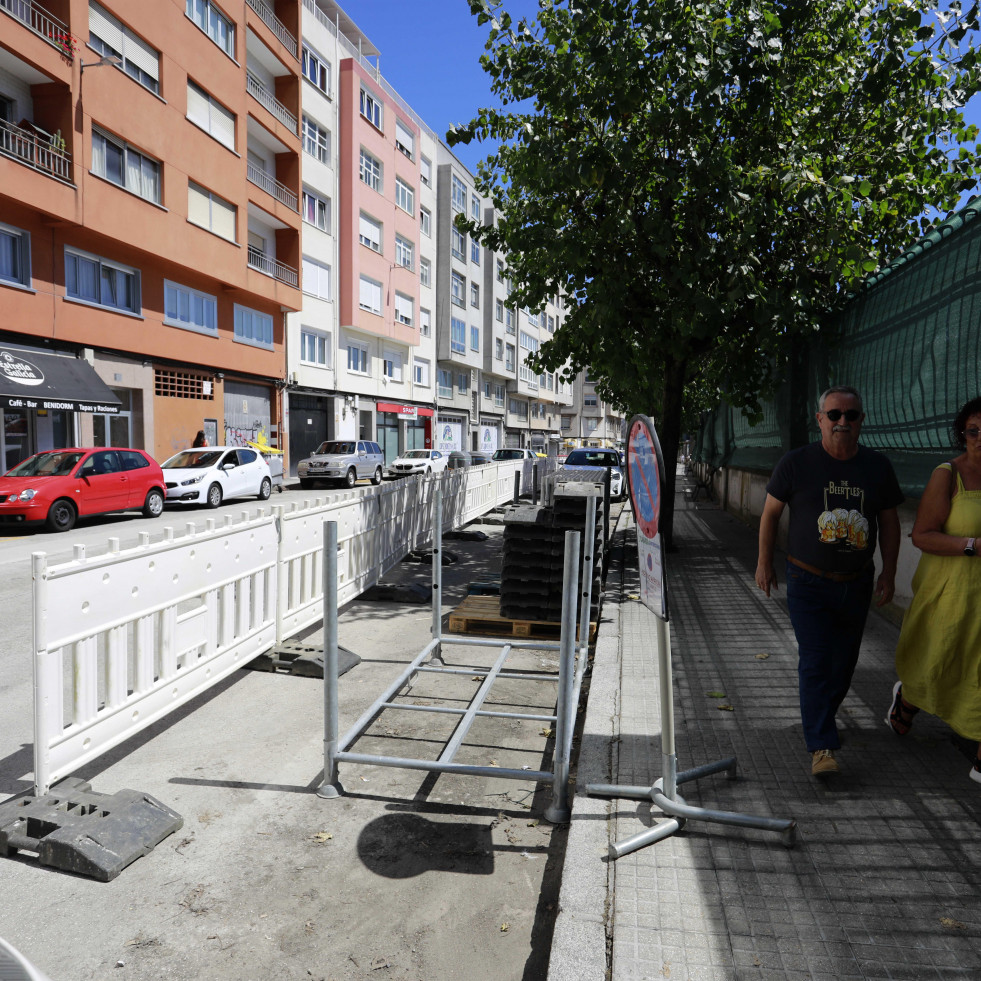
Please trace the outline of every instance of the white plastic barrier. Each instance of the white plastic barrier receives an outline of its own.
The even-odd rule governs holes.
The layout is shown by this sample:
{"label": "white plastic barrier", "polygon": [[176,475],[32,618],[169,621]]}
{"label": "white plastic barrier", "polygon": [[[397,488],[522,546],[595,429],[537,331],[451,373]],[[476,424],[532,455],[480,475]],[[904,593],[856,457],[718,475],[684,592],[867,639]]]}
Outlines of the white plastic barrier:
{"label": "white plastic barrier", "polygon": [[[410,551],[426,543],[431,535],[432,493],[437,480],[409,479],[289,507],[275,507],[271,516],[207,522],[206,529],[175,538],[173,528],[165,528],[163,541],[152,543],[144,532],[137,547],[91,558],[77,545],[71,562],[49,567],[45,553],[33,554],[35,711],[34,716],[35,793],[39,796],[78,768],[194,698],[225,676],[322,617],[322,528],[326,519],[339,522],[338,582],[340,603],[346,603],[374,584]],[[511,499],[517,463],[505,462],[442,475],[444,528],[458,527]]]}

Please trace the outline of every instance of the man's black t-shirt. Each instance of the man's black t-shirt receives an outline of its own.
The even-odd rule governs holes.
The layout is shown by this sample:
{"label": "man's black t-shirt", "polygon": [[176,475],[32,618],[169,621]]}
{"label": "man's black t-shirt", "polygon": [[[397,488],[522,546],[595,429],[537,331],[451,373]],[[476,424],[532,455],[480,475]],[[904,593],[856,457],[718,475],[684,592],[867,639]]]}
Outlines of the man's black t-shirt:
{"label": "man's black t-shirt", "polygon": [[873,560],[877,538],[877,518],[880,511],[897,507],[904,499],[891,464],[881,453],[859,445],[855,456],[847,460],[838,460],[827,453],[819,441],[788,453],[779,461],[766,487],[767,493],[790,506],[789,555],[827,572],[848,573],[861,570]]}

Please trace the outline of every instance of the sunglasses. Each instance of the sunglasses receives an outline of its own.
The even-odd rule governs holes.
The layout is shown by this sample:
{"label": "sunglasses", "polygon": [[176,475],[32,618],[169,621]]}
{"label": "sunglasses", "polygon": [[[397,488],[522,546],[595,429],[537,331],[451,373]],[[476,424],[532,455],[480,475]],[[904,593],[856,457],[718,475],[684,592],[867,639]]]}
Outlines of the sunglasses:
{"label": "sunglasses", "polygon": [[964,432],[963,430],[963,435],[972,439],[978,439],[981,434],[981,430],[977,427],[967,428]]}
{"label": "sunglasses", "polygon": [[834,409],[823,412],[831,422],[837,422],[843,417],[849,422],[854,422],[859,419],[861,413],[859,410],[851,409],[847,410]]}

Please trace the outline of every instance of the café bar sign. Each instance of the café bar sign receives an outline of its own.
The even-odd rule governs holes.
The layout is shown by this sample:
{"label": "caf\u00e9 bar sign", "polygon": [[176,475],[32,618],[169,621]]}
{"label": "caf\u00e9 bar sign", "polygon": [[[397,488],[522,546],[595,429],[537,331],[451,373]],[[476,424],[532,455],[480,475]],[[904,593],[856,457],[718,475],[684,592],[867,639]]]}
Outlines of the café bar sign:
{"label": "caf\u00e9 bar sign", "polygon": [[120,402],[88,362],[82,359],[43,352],[25,351],[0,347],[0,409],[85,412],[116,414],[120,411]]}

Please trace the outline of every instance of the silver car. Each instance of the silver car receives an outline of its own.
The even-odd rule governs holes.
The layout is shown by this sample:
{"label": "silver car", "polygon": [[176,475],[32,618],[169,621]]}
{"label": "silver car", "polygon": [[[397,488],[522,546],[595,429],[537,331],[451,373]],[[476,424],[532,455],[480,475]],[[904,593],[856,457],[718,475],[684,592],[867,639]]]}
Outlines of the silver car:
{"label": "silver car", "polygon": [[364,440],[332,440],[321,443],[311,456],[303,459],[298,464],[297,472],[302,488],[312,488],[317,480],[329,483],[339,483],[350,488],[355,486],[356,480],[366,478],[376,485],[381,483],[383,475],[384,456],[378,443]]}

